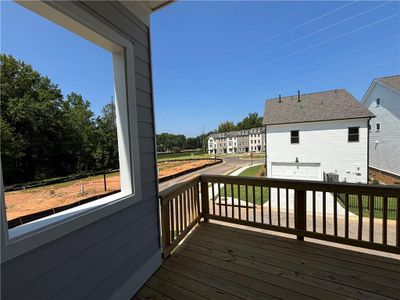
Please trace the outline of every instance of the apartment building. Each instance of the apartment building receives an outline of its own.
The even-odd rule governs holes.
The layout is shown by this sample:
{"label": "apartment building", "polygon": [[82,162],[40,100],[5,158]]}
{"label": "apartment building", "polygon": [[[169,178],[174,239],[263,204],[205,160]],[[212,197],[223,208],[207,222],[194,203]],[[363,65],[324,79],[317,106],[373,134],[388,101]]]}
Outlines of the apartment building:
{"label": "apartment building", "polygon": [[212,134],[208,140],[208,154],[227,154],[242,153],[261,152],[265,152],[265,127],[258,127],[251,129],[221,133]]}

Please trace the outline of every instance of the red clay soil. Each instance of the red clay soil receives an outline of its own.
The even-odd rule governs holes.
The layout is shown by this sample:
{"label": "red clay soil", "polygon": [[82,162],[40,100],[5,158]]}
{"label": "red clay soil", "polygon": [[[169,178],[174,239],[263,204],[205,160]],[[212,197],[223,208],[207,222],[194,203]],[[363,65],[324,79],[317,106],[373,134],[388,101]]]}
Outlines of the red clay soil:
{"label": "red clay soil", "polygon": [[[119,173],[115,173],[107,175],[107,191],[104,191],[103,176],[98,176],[72,181],[64,183],[56,184],[35,188],[10,192],[5,192],[5,197],[7,220],[11,220],[19,217],[70,204],[95,196],[120,190],[120,186]],[[81,187],[84,186],[84,194],[81,195]]]}
{"label": "red clay soil", "polygon": [[184,171],[203,166],[215,161],[211,160],[205,159],[203,160],[199,160],[177,161],[172,161],[162,162],[158,163],[159,173],[159,178],[161,178],[179,173]]}
{"label": "red clay soil", "polygon": [[[107,174],[107,191],[104,191],[103,175],[56,184],[23,190],[8,192],[5,193],[5,197],[7,220],[12,220],[16,218],[40,212],[49,209],[71,204],[82,200],[120,190],[120,180],[119,173]],[[171,161],[158,163],[160,178],[209,164],[212,160],[194,160],[190,161]],[[80,194],[82,185],[84,189],[84,194]]]}
{"label": "red clay soil", "polygon": [[392,185],[396,184],[400,184],[400,179],[390,175],[386,173],[380,172],[377,170],[371,169],[370,167],[369,172],[369,176],[371,180],[377,180],[381,183]]}

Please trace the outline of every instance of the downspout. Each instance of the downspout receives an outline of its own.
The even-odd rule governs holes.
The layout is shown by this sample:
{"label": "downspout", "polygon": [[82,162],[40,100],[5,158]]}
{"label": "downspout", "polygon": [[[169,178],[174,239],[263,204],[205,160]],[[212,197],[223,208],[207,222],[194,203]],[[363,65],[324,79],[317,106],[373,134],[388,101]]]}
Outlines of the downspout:
{"label": "downspout", "polygon": [[371,118],[369,118],[367,124],[367,185],[369,182],[369,168],[370,148],[370,129],[369,131],[370,126],[370,122]]}

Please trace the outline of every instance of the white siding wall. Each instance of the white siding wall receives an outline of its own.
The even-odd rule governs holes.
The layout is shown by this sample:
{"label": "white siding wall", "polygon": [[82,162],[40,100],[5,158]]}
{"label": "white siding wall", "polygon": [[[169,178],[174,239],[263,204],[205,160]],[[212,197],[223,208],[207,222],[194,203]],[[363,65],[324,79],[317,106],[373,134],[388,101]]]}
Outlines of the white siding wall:
{"label": "white siding wall", "polygon": [[[380,84],[374,84],[370,93],[364,100],[366,105],[371,112],[375,114],[376,118],[371,119],[370,144],[370,166],[374,168],[388,172],[400,176],[400,94]],[[376,123],[381,123],[381,131],[376,131]],[[380,106],[376,106],[376,98],[380,98],[381,103]]]}
{"label": "white siding wall", "polygon": [[[367,161],[367,151],[368,119],[354,119],[350,120],[346,120],[304,123],[277,125],[267,126],[267,177],[271,172],[271,162],[289,162],[294,163],[297,157],[300,163],[321,163],[321,169],[320,180],[323,180],[322,172],[328,173],[330,172],[339,173],[339,181],[356,182],[361,182],[366,183],[368,178]],[[360,127],[359,132],[359,142],[348,142],[348,127]],[[290,130],[299,130],[299,144],[291,144],[290,135]],[[354,173],[362,173],[358,176]]]}

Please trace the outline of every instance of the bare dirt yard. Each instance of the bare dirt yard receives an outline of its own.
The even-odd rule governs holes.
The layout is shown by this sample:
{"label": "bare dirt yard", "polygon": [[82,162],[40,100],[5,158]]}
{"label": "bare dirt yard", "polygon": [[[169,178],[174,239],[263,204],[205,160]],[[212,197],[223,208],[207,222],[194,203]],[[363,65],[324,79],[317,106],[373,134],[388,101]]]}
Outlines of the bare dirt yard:
{"label": "bare dirt yard", "polygon": [[212,163],[215,161],[208,159],[203,159],[199,160],[195,160],[175,161],[170,161],[160,162],[158,163],[159,173],[159,178],[161,178],[179,173],[185,171]]}
{"label": "bare dirt yard", "polygon": [[[107,192],[104,189],[103,175],[95,176],[82,179],[74,180],[68,182],[55,184],[23,190],[8,192],[5,193],[5,197],[7,220],[12,220],[16,218],[44,211],[45,210],[55,208],[74,203],[93,197],[120,191],[120,179],[119,172],[107,174]],[[206,159],[202,160],[168,161],[158,163],[160,178],[178,173],[195,168],[210,164],[212,160]],[[83,193],[80,192],[83,186]]]}
{"label": "bare dirt yard", "polygon": [[[23,190],[8,192],[5,193],[5,199],[7,216],[7,220],[11,220],[19,217],[70,204],[96,196],[113,192],[120,190],[120,183],[119,172],[107,174],[107,191],[104,191],[103,175],[95,176],[72,181]],[[81,193],[81,187],[83,187],[83,193]]]}

